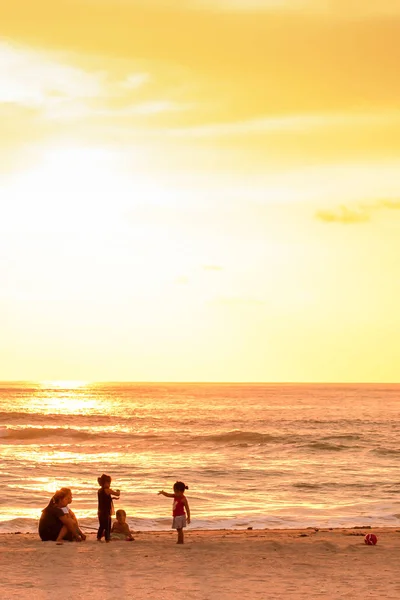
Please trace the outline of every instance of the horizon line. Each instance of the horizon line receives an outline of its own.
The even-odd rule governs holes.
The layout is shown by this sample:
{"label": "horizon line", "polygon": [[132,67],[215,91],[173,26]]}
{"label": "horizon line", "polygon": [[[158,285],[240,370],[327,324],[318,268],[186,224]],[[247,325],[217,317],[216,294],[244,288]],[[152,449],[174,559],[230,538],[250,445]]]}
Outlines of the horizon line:
{"label": "horizon line", "polygon": [[336,381],[263,381],[207,381],[187,380],[189,381],[161,380],[144,381],[138,380],[95,380],[61,379],[27,379],[25,380],[0,380],[0,385],[6,383],[20,384],[33,383],[71,383],[73,382],[83,384],[81,386],[95,384],[119,384],[142,385],[235,385],[327,385],[331,386],[336,385],[400,385],[400,381],[395,382],[393,381]]}

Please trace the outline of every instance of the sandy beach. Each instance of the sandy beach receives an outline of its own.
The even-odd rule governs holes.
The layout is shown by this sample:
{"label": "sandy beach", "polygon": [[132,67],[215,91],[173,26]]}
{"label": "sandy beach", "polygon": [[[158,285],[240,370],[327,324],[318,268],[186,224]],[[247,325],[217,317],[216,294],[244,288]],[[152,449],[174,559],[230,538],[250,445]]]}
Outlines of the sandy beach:
{"label": "sandy beach", "polygon": [[[40,600],[62,596],[64,600],[75,598],[103,600],[112,597],[171,600],[181,595],[187,600],[279,599],[290,598],[304,599],[331,598],[364,599],[370,597],[393,600],[400,598],[400,572],[398,566],[400,546],[400,530],[390,528],[356,529],[213,531],[187,530],[185,546],[176,546],[176,532],[136,532],[134,543],[118,542],[108,544],[96,542],[95,535],[90,534],[84,543],[67,543],[58,547],[53,542],[42,543],[35,534],[1,534],[0,547],[2,571],[0,594],[3,600],[34,598]],[[378,536],[377,546],[365,546],[364,535],[371,532]]]}

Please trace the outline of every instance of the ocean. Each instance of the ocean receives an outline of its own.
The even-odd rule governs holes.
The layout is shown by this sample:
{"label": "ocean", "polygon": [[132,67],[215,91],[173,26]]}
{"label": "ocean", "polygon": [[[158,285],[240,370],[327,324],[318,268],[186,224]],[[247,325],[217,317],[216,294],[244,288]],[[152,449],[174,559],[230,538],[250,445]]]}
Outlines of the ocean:
{"label": "ocean", "polygon": [[114,505],[126,510],[131,527],[136,530],[162,530],[171,528],[171,500],[156,494],[160,489],[171,491],[175,480],[183,480],[189,487],[187,495],[192,515],[191,528],[217,529],[377,526],[400,526],[400,438],[399,407],[400,385],[194,384],[82,384],[78,382],[3,383],[0,391],[0,532],[37,532],[38,517],[55,490],[61,487],[71,487],[73,494],[72,508],[83,526],[95,528],[97,524],[97,479],[103,472],[112,476],[112,487],[121,489],[121,499]]}

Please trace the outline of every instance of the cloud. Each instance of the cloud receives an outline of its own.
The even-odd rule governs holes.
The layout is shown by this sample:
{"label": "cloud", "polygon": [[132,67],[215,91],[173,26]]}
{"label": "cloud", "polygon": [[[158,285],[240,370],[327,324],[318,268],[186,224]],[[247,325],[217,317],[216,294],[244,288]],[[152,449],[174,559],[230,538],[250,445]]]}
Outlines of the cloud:
{"label": "cloud", "polygon": [[179,137],[206,137],[222,137],[244,135],[265,134],[281,132],[306,133],[328,130],[335,131],[339,128],[350,128],[381,127],[400,124],[400,110],[388,111],[362,112],[335,113],[293,114],[272,116],[233,122],[207,124],[196,127],[170,129],[168,134]]}
{"label": "cloud", "polygon": [[5,42],[0,40],[0,124],[1,130],[0,149],[13,154],[5,159],[1,156],[0,172],[11,170],[18,164],[18,155],[28,143],[36,143],[57,136],[76,137],[86,142],[87,138],[123,135],[137,136],[140,132],[148,132],[164,119],[178,120],[182,114],[191,114],[194,104],[180,99],[180,92],[171,88],[161,90],[156,78],[138,68],[137,73],[132,72],[132,65],[123,63],[117,73],[112,74],[105,63],[103,71],[89,66],[73,66],[77,59],[75,53],[38,50],[26,45]]}
{"label": "cloud", "polygon": [[351,224],[362,223],[366,222],[370,220],[370,216],[368,212],[361,210],[354,210],[350,209],[343,205],[335,211],[329,211],[325,210],[321,211],[317,211],[316,218],[324,222],[329,223],[334,223]]}
{"label": "cloud", "polygon": [[[2,36],[72,53],[76,64],[96,64],[98,68],[119,73],[133,92],[142,82],[146,90],[164,86],[169,90],[180,83],[184,87],[185,101],[211,104],[213,121],[240,120],[270,113],[315,112],[319,110],[343,110],[356,106],[397,107],[400,88],[397,57],[400,21],[394,18],[389,28],[386,19],[359,19],[354,17],[363,6],[378,4],[377,12],[392,8],[395,15],[395,2],[377,2],[312,0],[305,2],[298,0],[180,0],[100,0],[93,11],[94,0],[59,1],[51,3],[47,0],[17,0],[6,3],[2,12]],[[140,75],[147,70],[157,74],[157,84]],[[160,89],[159,97],[174,100],[182,100]],[[138,65],[138,74],[129,74],[133,64]],[[326,13],[315,8],[327,6]],[[228,11],[215,9],[220,5]]]}
{"label": "cloud", "polygon": [[101,93],[104,83],[105,73],[88,73],[79,68],[64,64],[59,60],[44,53],[11,45],[6,43],[0,43],[0,103],[15,104],[31,108],[39,108],[47,104],[53,105],[69,99],[85,99],[97,97]]}
{"label": "cloud", "polygon": [[160,100],[158,101],[152,101],[145,103],[134,105],[120,111],[115,111],[114,114],[122,113],[124,115],[140,115],[144,116],[170,112],[179,112],[183,110],[187,110],[192,106],[185,104],[181,104],[167,100]]}
{"label": "cloud", "polygon": [[327,223],[336,223],[351,224],[364,223],[370,220],[373,212],[385,210],[400,210],[400,200],[384,199],[368,204],[359,204],[354,208],[349,208],[344,205],[342,205],[334,211],[323,210],[317,211],[316,216],[317,219]]}
{"label": "cloud", "polygon": [[135,119],[139,129],[143,129],[141,118],[146,117],[152,117],[187,111],[192,107],[187,104],[181,104],[166,100],[160,100],[143,103],[131,104],[119,107],[93,107],[89,103],[79,102],[57,103],[46,107],[44,115],[46,119],[59,120],[81,120],[85,119],[86,123],[90,120],[93,122],[100,119],[111,121],[117,121],[123,119]]}
{"label": "cloud", "polygon": [[136,89],[143,86],[151,81],[151,76],[147,73],[132,73],[125,78],[120,84],[123,88],[130,89]]}
{"label": "cloud", "polygon": [[382,200],[377,203],[375,208],[379,209],[400,210],[400,200]]}
{"label": "cloud", "polygon": [[110,81],[106,72],[89,72],[65,63],[67,59],[72,60],[72,56],[65,56],[60,53],[47,53],[20,46],[0,42],[0,105],[19,106],[38,111],[38,114],[46,119],[69,120],[105,117],[141,117],[187,110],[193,106],[163,98],[150,98],[143,102],[131,97],[133,92],[146,85],[151,79],[150,73],[131,73],[118,81]]}
{"label": "cloud", "polygon": [[308,12],[312,14],[321,14],[346,19],[350,19],[355,16],[368,18],[379,15],[388,16],[400,14],[400,8],[398,0],[386,0],[367,2],[364,0],[331,0],[327,3],[322,0],[187,0],[189,4],[198,8],[231,12],[233,11],[250,12]]}

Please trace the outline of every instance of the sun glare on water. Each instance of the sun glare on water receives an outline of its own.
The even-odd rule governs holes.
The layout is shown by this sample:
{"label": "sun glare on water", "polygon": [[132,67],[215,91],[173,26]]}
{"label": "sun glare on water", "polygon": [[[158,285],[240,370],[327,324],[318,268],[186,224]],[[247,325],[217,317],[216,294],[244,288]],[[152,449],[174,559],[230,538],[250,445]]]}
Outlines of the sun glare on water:
{"label": "sun glare on water", "polygon": [[51,380],[51,381],[41,381],[41,391],[37,394],[37,398],[31,402],[31,408],[47,413],[80,414],[86,414],[91,412],[98,407],[98,400],[96,396],[91,393],[91,390],[88,382],[81,380]]}

